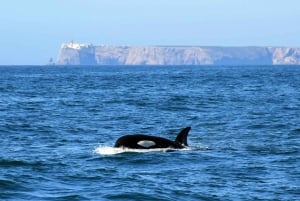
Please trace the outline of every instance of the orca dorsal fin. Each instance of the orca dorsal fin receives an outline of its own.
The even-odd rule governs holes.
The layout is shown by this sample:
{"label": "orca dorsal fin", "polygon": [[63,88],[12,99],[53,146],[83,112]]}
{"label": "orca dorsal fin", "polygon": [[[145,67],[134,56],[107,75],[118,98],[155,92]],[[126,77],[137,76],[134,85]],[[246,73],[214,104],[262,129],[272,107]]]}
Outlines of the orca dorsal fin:
{"label": "orca dorsal fin", "polygon": [[187,136],[191,128],[192,127],[187,127],[182,130],[181,131],[177,136],[175,142],[180,144],[184,146],[188,146],[187,141]]}

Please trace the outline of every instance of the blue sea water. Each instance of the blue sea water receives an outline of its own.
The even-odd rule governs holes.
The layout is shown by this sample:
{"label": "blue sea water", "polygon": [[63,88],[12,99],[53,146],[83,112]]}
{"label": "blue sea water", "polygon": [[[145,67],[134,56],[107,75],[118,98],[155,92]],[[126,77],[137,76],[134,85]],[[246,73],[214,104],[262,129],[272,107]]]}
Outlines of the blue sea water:
{"label": "blue sea water", "polygon": [[[300,200],[300,66],[251,66],[247,67],[231,66],[140,66],[68,67],[34,66],[0,66],[0,200],[177,200]],[[116,139],[124,134],[139,133],[156,135],[174,140],[179,131],[186,126],[191,126],[188,142],[192,148],[178,151],[123,152],[112,148]]]}

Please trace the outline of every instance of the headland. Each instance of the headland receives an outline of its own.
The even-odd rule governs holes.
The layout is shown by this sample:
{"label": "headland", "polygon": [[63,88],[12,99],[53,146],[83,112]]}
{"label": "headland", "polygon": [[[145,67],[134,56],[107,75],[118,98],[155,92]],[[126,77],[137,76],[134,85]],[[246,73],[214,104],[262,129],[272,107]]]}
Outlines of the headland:
{"label": "headland", "polygon": [[292,47],[270,47],[256,46],[234,47],[208,46],[127,46],[97,45],[97,46],[87,43],[77,43],[71,42],[62,44],[58,54],[56,65],[300,65],[300,48]]}

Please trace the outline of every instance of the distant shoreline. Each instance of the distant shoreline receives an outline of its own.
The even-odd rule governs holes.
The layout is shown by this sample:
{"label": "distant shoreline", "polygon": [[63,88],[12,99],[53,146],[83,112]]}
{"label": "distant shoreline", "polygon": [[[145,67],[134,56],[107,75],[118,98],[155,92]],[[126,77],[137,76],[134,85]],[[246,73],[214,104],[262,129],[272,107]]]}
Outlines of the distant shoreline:
{"label": "distant shoreline", "polygon": [[145,67],[153,67],[158,68],[162,67],[167,68],[176,68],[193,67],[197,68],[206,67],[221,67],[219,68],[226,67],[250,67],[248,68],[255,67],[259,67],[257,66],[264,67],[300,67],[300,64],[287,64],[273,65],[275,64],[267,65],[258,65],[260,64],[254,65],[107,65],[98,64],[94,65],[50,65],[44,64],[40,65],[36,64],[32,65],[27,65],[29,64],[23,65],[19,64],[15,65],[8,65],[0,64],[0,68],[40,68],[53,67],[60,68],[75,67],[73,68],[79,67],[77,68],[86,67],[93,67],[97,68],[98,67],[123,68]]}
{"label": "distant shoreline", "polygon": [[248,46],[243,47],[203,46],[123,46],[101,45],[95,46],[88,43],[72,43],[63,43],[59,51],[57,59],[55,63],[57,65],[123,65],[127,66],[134,65],[163,65],[177,66],[187,65],[191,66],[204,65],[214,65],[218,66],[223,65],[300,65],[300,48],[290,47],[270,47]]}

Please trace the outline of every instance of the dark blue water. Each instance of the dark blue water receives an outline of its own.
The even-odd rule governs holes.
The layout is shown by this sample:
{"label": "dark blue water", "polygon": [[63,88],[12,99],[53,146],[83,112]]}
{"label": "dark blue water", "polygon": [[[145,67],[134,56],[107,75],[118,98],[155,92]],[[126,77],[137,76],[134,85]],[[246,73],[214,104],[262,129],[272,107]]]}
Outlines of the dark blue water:
{"label": "dark blue water", "polygon": [[[300,66],[220,67],[117,67],[113,66],[101,67],[54,67],[34,66],[7,67],[1,66],[0,72],[0,200],[177,200],[299,200],[300,193]],[[96,150],[112,147],[116,139],[122,135],[130,133],[144,133],[174,139],[182,127],[192,126],[187,143],[199,149],[170,152],[125,153],[109,155],[102,155]]]}

